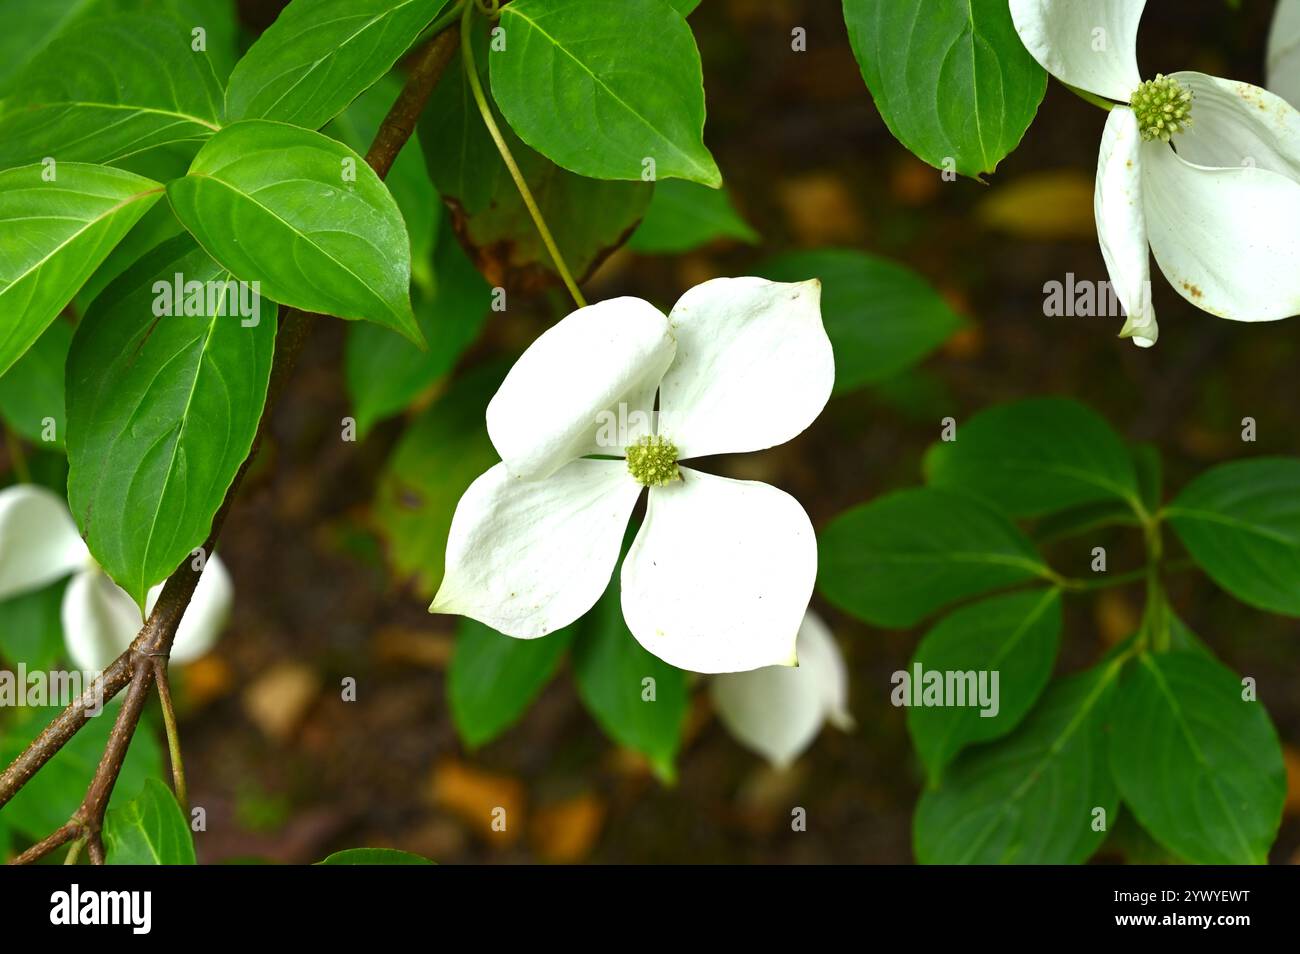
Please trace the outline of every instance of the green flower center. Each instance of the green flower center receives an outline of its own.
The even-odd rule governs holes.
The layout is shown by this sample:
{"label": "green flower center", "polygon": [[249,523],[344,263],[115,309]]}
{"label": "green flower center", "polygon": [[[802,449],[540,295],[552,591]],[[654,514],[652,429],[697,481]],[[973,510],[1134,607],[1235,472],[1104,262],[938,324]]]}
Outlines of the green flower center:
{"label": "green flower center", "polygon": [[676,446],[661,436],[642,436],[636,443],[627,447],[626,452],[628,471],[642,486],[653,487],[662,487],[682,478],[677,464],[678,452]]}
{"label": "green flower center", "polygon": [[1143,83],[1133,92],[1130,105],[1137,118],[1142,137],[1146,141],[1160,140],[1168,143],[1174,135],[1184,131],[1192,124],[1191,113],[1194,94],[1175,79],[1158,74],[1155,79]]}

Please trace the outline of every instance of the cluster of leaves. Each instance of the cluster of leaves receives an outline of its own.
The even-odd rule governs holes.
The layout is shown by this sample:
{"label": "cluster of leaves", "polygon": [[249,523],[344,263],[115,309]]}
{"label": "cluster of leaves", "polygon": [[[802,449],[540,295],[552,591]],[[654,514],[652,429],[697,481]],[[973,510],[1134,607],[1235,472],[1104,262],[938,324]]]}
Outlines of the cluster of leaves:
{"label": "cluster of leaves", "polygon": [[[95,560],[138,602],[201,543],[254,438],[265,403],[281,305],[349,320],[344,372],[358,435],[441,392],[411,423],[389,462],[374,509],[396,573],[426,596],[437,590],[450,515],[469,480],[496,461],[483,429],[484,407],[506,366],[491,361],[457,375],[456,363],[480,335],[494,304],[493,286],[532,290],[556,282],[555,268],[486,125],[458,52],[384,182],[361,157],[401,89],[399,61],[427,37],[461,18],[458,0],[294,0],[259,38],[243,38],[228,0],[43,0],[22,3],[0,47],[0,288],[0,418],[36,449],[27,476],[64,493]],[[705,111],[700,56],[685,18],[699,0],[513,0],[494,19],[471,12],[469,37],[486,101],[567,262],[583,276],[623,241],[638,254],[679,254],[719,240],[757,244],[759,236],[734,208],[702,137]],[[515,721],[569,653],[583,700],[609,736],[646,754],[661,776],[671,777],[687,700],[686,676],[646,654],[624,629],[616,600],[608,597],[571,631],[526,644],[465,623],[450,678],[453,715],[467,745],[481,745]],[[824,279],[826,322],[839,359],[838,393],[886,382],[930,353],[958,327],[959,319],[922,280],[899,266],[858,251],[818,251],[785,255],[760,266],[774,280]],[[106,839],[111,859],[193,858],[179,805],[143,779],[161,774],[156,740],[139,732],[114,796]],[[10,837],[41,838],[73,813],[110,723],[95,719],[0,815],[0,853]],[[34,668],[52,668],[63,658],[58,585],[0,603],[0,654]],[[7,762],[37,732],[38,719],[7,719],[0,754]],[[256,285],[258,297],[231,309],[232,280]],[[160,295],[173,295],[173,314],[159,314]],[[656,705],[642,704],[651,678]]]}
{"label": "cluster of leaves", "polygon": [[[908,672],[1000,672],[1000,705],[991,717],[970,704],[920,706],[912,695],[906,721],[928,780],[913,821],[917,859],[929,863],[1078,863],[1092,856],[1114,829],[1121,802],[1145,831],[1174,858],[1200,863],[1263,863],[1278,830],[1285,793],[1285,773],[1278,738],[1251,680],[1234,675],[1176,618],[1165,594],[1163,528],[1169,525],[1193,562],[1228,594],[1257,609],[1300,617],[1300,458],[1260,458],[1227,463],[1208,470],[1164,503],[1159,456],[1148,446],[1129,448],[1098,414],[1067,399],[1035,399],[994,408],[977,415],[932,448],[925,461],[926,486],[891,493],[839,515],[820,535],[819,589],[828,600],[863,621],[882,627],[910,627],[947,610],[920,640]],[[1146,582],[1148,599],[1141,629],[1085,671],[1053,680],[1063,624],[1062,599],[1129,582]],[[1117,574],[1100,562],[1089,537],[1110,526],[1129,527],[1146,542],[1147,564],[1132,574]],[[1096,573],[1087,581],[1068,578],[1049,565],[1042,553],[1049,544],[1077,552],[1081,543]]]}

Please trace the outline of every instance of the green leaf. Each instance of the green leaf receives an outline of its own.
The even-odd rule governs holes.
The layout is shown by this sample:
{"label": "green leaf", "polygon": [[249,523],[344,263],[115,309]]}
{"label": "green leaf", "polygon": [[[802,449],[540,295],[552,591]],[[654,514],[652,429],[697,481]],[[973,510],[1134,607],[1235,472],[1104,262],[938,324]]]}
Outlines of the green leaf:
{"label": "green leaf", "polygon": [[[275,306],[229,284],[230,275],[185,236],[178,236],[148,255],[105,291],[77,329],[68,361],[69,503],[94,557],[113,579],[142,606],[149,587],[167,577],[205,538],[237,470],[250,451],[265,400],[276,334]],[[202,283],[183,292],[184,313],[159,314],[163,306],[182,308],[175,291],[176,275],[185,283]]]}
{"label": "green leaf", "polygon": [[390,563],[398,577],[413,579],[416,593],[431,600],[443,578],[446,543],[456,505],[471,483],[499,460],[484,427],[486,407],[508,369],[496,364],[475,369],[456,381],[442,398],[421,413],[403,435],[381,476],[374,507],[375,525],[385,540]]}
{"label": "green leaf", "polygon": [[53,181],[45,180],[47,167],[40,164],[0,171],[0,265],[0,374],[4,374],[43,332],[113,248],[163,192],[159,183],[120,170],[76,163],[60,163]]}
{"label": "green leaf", "polygon": [[0,103],[0,169],[55,158],[61,170],[69,162],[114,163],[170,144],[199,142],[218,129],[222,100],[222,87],[206,54],[192,50],[190,29],[168,16],[124,15],[89,19],[64,32],[11,83],[13,92]]}
{"label": "green leaf", "polygon": [[1093,830],[1095,809],[1103,809],[1107,826],[1117,817],[1118,796],[1107,765],[1105,724],[1122,660],[1113,660],[1090,671],[1056,682],[1025,721],[1010,737],[966,751],[948,770],[941,787],[923,792],[912,826],[916,859],[923,864],[1076,864],[1085,861],[1102,845],[1107,833]]}
{"label": "green leaf", "polygon": [[158,202],[148,210],[113,249],[77,293],[72,302],[76,314],[85,314],[98,296],[117,278],[148,253],[169,239],[181,234],[185,231],[167,202]]}
{"label": "green leaf", "polygon": [[578,633],[573,645],[572,666],[578,692],[589,713],[612,740],[645,756],[660,780],[671,782],[676,778],[675,759],[680,746],[687,706],[686,674],[645,650],[627,628],[622,615],[618,573],[607,590],[587,616],[577,624]]}
{"label": "green leaf", "polygon": [[24,663],[29,671],[51,671],[64,654],[61,609],[66,580],[21,594],[0,602],[0,657],[14,664]]}
{"label": "green leaf", "polygon": [[669,0],[669,3],[685,18],[698,7],[700,0]]}
{"label": "green leaf", "polygon": [[711,189],[689,181],[669,179],[657,184],[645,218],[626,244],[630,250],[650,254],[670,254],[688,251],[721,239],[732,239],[751,244],[758,244],[761,236],[738,214],[726,189]]}
{"label": "green leaf", "polygon": [[1015,516],[1036,516],[1103,499],[1125,500],[1136,510],[1143,508],[1133,458],[1120,438],[1099,414],[1072,400],[1056,398],[1035,398],[987,409],[958,426],[955,441],[934,444],[925,457],[926,480],[933,486],[975,494],[986,499],[1005,512]]}
{"label": "green leaf", "polygon": [[155,778],[148,778],[140,795],[127,804],[109,811],[105,818],[103,834],[107,863],[111,865],[194,865],[196,861],[192,834],[182,809],[167,786]]}
{"label": "green leaf", "polygon": [[405,409],[413,400],[449,373],[463,352],[476,340],[488,318],[492,292],[456,243],[448,227],[437,248],[435,271],[436,290],[430,298],[417,291],[414,296],[416,316],[429,349],[424,353],[397,334],[367,323],[350,326],[345,355],[346,384],[353,406],[359,436],[364,436],[376,422]]}
{"label": "green leaf", "polygon": [[1168,520],[1191,555],[1220,587],[1254,607],[1300,617],[1300,486],[1300,460],[1293,458],[1261,458],[1224,464],[1207,471],[1186,487],[1167,508]]}
{"label": "green leaf", "polygon": [[390,193],[364,159],[341,143],[313,131],[256,119],[229,126],[203,146],[186,177],[167,184],[167,193],[178,217],[210,255],[243,281],[261,281],[261,294],[282,304],[348,319],[365,319],[396,330],[422,345],[409,299],[410,245],[402,217]]}
{"label": "green leaf", "polygon": [[0,91],[8,92],[12,83],[7,81],[57,37],[91,17],[110,17],[128,13],[151,13],[169,15],[189,30],[197,26],[204,29],[208,56],[218,77],[228,76],[235,59],[236,31],[234,3],[229,0],[5,0],[6,29],[0,36]]}
{"label": "green leaf", "polygon": [[[110,703],[99,716],[91,719],[13,798],[2,810],[13,829],[33,839],[43,838],[68,821],[81,804],[105,749],[118,709],[117,703]],[[134,735],[110,800],[110,808],[120,807],[135,798],[143,788],[146,780],[162,775],[162,757],[157,741],[145,722]],[[60,711],[61,707],[19,710],[20,718],[6,725],[0,740],[0,762],[8,766]]]}
{"label": "green leaf", "polygon": [[975,498],[928,488],[915,488],[889,494],[840,514],[819,535],[819,589],[831,602],[862,620],[885,627],[908,628],[932,613],[958,600],[1033,579],[1052,579],[1053,575],[1021,532],[1007,518]]}
{"label": "green leaf", "polygon": [[1046,89],[1046,73],[1027,52],[1015,30],[1006,0],[843,0],[843,10],[853,50],[880,114],[895,137],[918,157],[933,166],[973,177],[992,171],[1017,146],[1036,113]]}
{"label": "green leaf", "polygon": [[1169,850],[1192,862],[1209,864],[1263,864],[1277,834],[1286,793],[1286,775],[1277,735],[1260,701],[1244,701],[1241,680],[1205,653],[1181,651],[1141,656],[1131,676],[1122,683],[1114,714],[1110,759],[1119,791],[1144,828]]}
{"label": "green leaf", "polygon": [[654,160],[654,179],[683,178],[717,188],[722,177],[702,138],[705,115],[701,62],[693,35],[681,15],[664,0],[517,0],[501,9],[500,26],[504,29],[505,49],[491,53],[492,92],[513,129],[528,145],[570,171],[592,178],[642,180],[647,159]]}
{"label": "green leaf", "polygon": [[[439,197],[430,180],[420,142],[413,136],[403,146],[394,160],[384,181],[401,211],[411,243],[412,282],[414,289],[432,295],[434,291],[433,258],[442,219]],[[398,74],[390,73],[360,96],[325,129],[326,134],[343,142],[362,155],[367,152],[389,110],[400,94],[404,84]]]}
{"label": "green leaf", "polygon": [[511,638],[471,619],[463,619],[458,629],[455,649],[448,674],[448,701],[458,734],[467,748],[476,748],[494,739],[518,720],[553,676],[572,637],[572,627],[541,638],[529,640]]}
{"label": "green leaf", "polygon": [[[527,292],[538,290],[559,282],[552,260],[514,183],[484,124],[457,57],[449,64],[419,123],[418,132],[430,178],[451,209],[456,234],[489,284]],[[602,181],[572,174],[524,145],[498,116],[498,124],[566,262],[580,282],[632,231],[650,203],[653,190],[651,183]],[[489,55],[487,35],[475,30],[476,62],[486,76]]]}
{"label": "green leaf", "polygon": [[[66,321],[54,321],[18,361],[0,377],[0,413],[15,431],[32,441],[63,448],[66,423],[64,388],[65,365],[74,327]],[[51,433],[45,421],[53,421],[52,440],[45,440]]]}
{"label": "green leaf", "polygon": [[901,265],[851,249],[794,252],[778,257],[760,269],[760,274],[772,280],[789,282],[818,278],[822,281],[822,311],[825,327],[834,347],[836,366],[835,393],[840,394],[890,379],[922,360],[952,335],[963,323],[947,304],[921,277]]}
{"label": "green leaf", "polygon": [[915,652],[909,672],[915,694],[917,665],[924,672],[997,672],[999,678],[993,694],[997,704],[986,717],[977,699],[968,696],[964,704],[935,707],[911,706],[907,713],[908,729],[933,785],[938,785],[944,768],[968,744],[1000,738],[1019,725],[1049,681],[1057,654],[1062,624],[1060,590],[1052,589],[1019,592],[990,598],[955,610],[927,633]]}
{"label": "green leaf", "polygon": [[276,120],[315,130],[340,113],[351,101],[386,74],[450,0],[293,0],[248,50],[231,75],[226,96],[226,115],[230,120],[257,119]]}
{"label": "green leaf", "polygon": [[382,848],[358,848],[343,850],[332,854],[316,864],[321,865],[396,865],[411,866],[432,865],[436,863],[420,855],[398,850]]}

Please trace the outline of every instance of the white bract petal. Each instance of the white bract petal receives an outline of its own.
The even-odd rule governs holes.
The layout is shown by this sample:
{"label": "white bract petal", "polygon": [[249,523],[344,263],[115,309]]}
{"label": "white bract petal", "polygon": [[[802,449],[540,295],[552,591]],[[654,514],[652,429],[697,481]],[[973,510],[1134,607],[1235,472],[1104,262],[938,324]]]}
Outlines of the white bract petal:
{"label": "white bract petal", "polygon": [[1116,101],[1126,102],[1141,80],[1136,60],[1136,37],[1146,0],[1010,0],[1010,10],[1015,27],[1026,49],[1052,75],[1070,85]]}
{"label": "white bract petal", "polygon": [[660,432],[673,441],[682,459],[718,454],[754,451],[784,443],[805,430],[825,407],[834,383],[833,352],[820,315],[820,282],[780,283],[749,277],[709,280],[683,295],[668,317],[677,343],[677,357],[663,379],[660,394]]}
{"label": "white bract petal", "polygon": [[648,651],[678,668],[707,673],[744,671],[771,665],[795,665],[795,640],[811,595],[817,567],[816,539],[807,514],[793,497],[769,485],[708,475],[682,467],[682,482],[651,489],[645,520],[623,564],[621,576],[623,613],[629,629]]}
{"label": "white bract petal", "polygon": [[90,565],[90,557],[63,499],[45,488],[30,484],[20,484],[0,490],[0,599],[37,589]]}
{"label": "white bract petal", "polygon": [[539,336],[513,366],[487,408],[487,427],[491,440],[512,476],[530,480],[548,477],[573,460],[594,453],[617,454],[622,445],[600,446],[609,442],[599,436],[612,420],[618,421],[622,404],[625,418],[631,418],[632,440],[648,432],[654,391],[673,358],[675,347],[666,316],[646,302],[635,298],[618,298],[576,310]]}
{"label": "white bract petal", "polygon": [[[64,596],[61,613],[65,644],[71,659],[81,670],[97,671],[106,667],[129,647],[144,625],[144,619],[132,598],[96,566],[77,574],[70,582]],[[210,651],[228,620],[233,598],[233,585],[225,566],[214,553],[208,560],[178,627],[169,657],[171,662],[183,664],[194,661]],[[147,613],[152,610],[165,584],[158,584],[150,590],[146,600]]]}
{"label": "white bract petal", "polygon": [[[196,660],[211,650],[228,621],[234,595],[233,584],[225,566],[215,553],[208,558],[176,633],[170,655],[170,662],[183,664]],[[146,609],[150,614],[165,584],[159,583],[148,592],[146,603]]]}
{"label": "white bract petal", "polygon": [[545,480],[523,481],[512,478],[504,464],[496,465],[472,483],[457,505],[447,543],[445,576],[429,611],[469,616],[509,636],[534,639],[566,626],[587,612],[606,589],[619,555],[627,523],[642,488],[631,478],[624,461],[576,460]]}
{"label": "white bract petal", "polygon": [[129,647],[143,625],[141,614],[133,599],[98,568],[79,572],[69,583],[62,602],[61,615],[65,644],[71,659],[78,668],[85,671],[98,671],[104,669]]}
{"label": "white bract petal", "polygon": [[797,645],[799,665],[795,668],[776,666],[745,672],[721,674],[712,679],[712,698],[721,721],[740,742],[769,760],[778,768],[786,768],[812,743],[825,721],[847,731],[853,724],[847,709],[847,673],[841,653],[825,623],[810,610],[800,626]]}
{"label": "white bract petal", "polygon": [[1095,215],[1100,246],[1114,289],[1129,318],[1120,333],[1124,337],[1131,337],[1138,346],[1149,347],[1155,343],[1158,333],[1150,291],[1150,254],[1142,191],[1142,141],[1136,117],[1127,107],[1116,107],[1110,112],[1102,138],[1095,188]]}
{"label": "white bract petal", "polygon": [[1162,272],[1184,298],[1206,312],[1237,321],[1269,321],[1300,314],[1300,243],[1295,238],[1300,215],[1300,183],[1263,168],[1208,168],[1191,164],[1160,142],[1143,145],[1143,194],[1150,244]]}
{"label": "white bract petal", "polygon": [[1268,54],[1268,85],[1271,90],[1294,105],[1300,108],[1300,0],[1279,0],[1270,34]]}
{"label": "white bract petal", "polygon": [[1193,92],[1192,125],[1173,140],[1178,154],[1188,162],[1207,167],[1255,167],[1271,171],[1300,183],[1300,113],[1288,102],[1260,87],[1194,72],[1179,72],[1171,77]]}

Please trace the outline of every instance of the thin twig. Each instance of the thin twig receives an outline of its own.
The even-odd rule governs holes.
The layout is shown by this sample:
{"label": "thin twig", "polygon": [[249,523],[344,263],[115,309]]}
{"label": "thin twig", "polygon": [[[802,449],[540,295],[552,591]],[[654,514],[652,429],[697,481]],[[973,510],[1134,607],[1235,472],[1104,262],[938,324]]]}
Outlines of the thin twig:
{"label": "thin twig", "polygon": [[153,658],[153,677],[159,696],[168,746],[169,761],[173,777],[173,788],[176,799],[185,814],[189,813],[188,795],[178,728],[168,677],[168,658],[159,656]]}
{"label": "thin twig", "polygon": [[[97,683],[61,712],[0,775],[0,808],[80,730],[101,705],[131,686],[117,717],[108,745],[88,789],[85,801],[72,820],[13,860],[16,865],[33,861],[75,838],[84,838],[92,863],[104,863],[104,848],[101,836],[106,808],[145,702],[154,671],[153,659],[169,656],[176,632],[199,578],[188,557],[167,579],[155,607],[131,646],[102,673]],[[365,158],[380,177],[385,177],[398,153],[409,138],[432,91],[457,48],[459,31],[454,25],[428,42],[418,53],[403,90],[385,118]],[[236,474],[216,515],[203,551],[210,554],[226,516],[269,427],[270,412],[284,390],[304,342],[317,316],[290,308],[281,315],[266,402],[250,452]]]}

